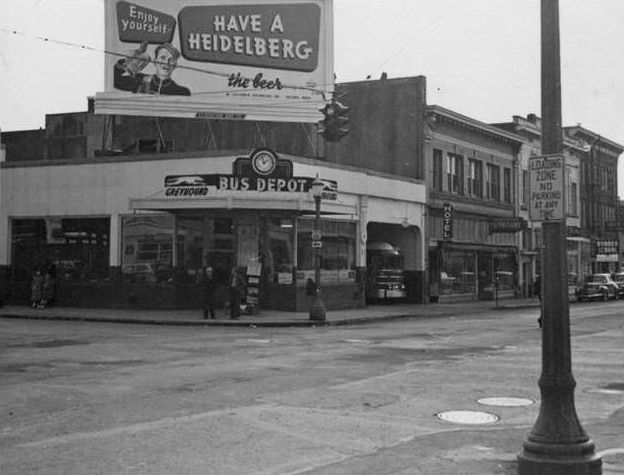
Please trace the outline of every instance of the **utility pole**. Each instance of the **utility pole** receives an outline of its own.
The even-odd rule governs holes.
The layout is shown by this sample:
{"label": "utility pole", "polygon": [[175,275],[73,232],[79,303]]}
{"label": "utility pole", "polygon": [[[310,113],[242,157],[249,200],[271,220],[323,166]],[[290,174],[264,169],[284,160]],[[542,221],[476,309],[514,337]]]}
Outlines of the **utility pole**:
{"label": "utility pole", "polygon": [[[572,374],[570,335],[569,305],[566,280],[567,268],[567,230],[564,212],[562,221],[543,221],[542,283],[543,328],[542,332],[542,372],[539,382],[541,397],[541,406],[537,421],[523,445],[523,450],[518,456],[518,475],[602,475],[602,461],[595,453],[594,444],[582,428],[575,410],[574,399],[575,380]],[[559,9],[558,0],[541,0],[541,53],[542,155],[563,154],[561,99],[560,45],[559,34]]]}

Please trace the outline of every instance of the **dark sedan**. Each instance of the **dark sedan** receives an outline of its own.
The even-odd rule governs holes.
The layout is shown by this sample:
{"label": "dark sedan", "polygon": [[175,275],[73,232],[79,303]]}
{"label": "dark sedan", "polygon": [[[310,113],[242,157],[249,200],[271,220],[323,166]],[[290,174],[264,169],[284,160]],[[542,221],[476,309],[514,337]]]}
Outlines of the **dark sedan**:
{"label": "dark sedan", "polygon": [[576,297],[579,302],[587,300],[601,300],[605,301],[609,299],[618,299],[620,294],[620,288],[618,284],[614,282],[610,274],[593,274],[587,278],[585,282],[578,288],[576,290]]}
{"label": "dark sedan", "polygon": [[613,279],[616,284],[618,284],[619,288],[619,294],[620,298],[624,298],[624,272],[620,272],[613,275]]}

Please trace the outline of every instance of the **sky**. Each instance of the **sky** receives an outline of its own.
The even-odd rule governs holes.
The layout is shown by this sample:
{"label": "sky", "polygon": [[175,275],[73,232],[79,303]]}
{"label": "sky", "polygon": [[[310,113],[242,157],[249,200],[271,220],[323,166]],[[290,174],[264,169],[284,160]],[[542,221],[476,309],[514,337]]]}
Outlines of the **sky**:
{"label": "sky", "polygon": [[[424,75],[427,79],[427,103],[444,107],[486,123],[509,122],[514,115],[540,114],[540,0],[334,0],[335,73],[338,82],[378,79],[383,71],[391,78]],[[45,126],[45,114],[86,111],[87,97],[104,90],[104,0],[0,0],[0,131],[33,129]],[[562,103],[563,124],[567,126],[578,124],[624,146],[624,0],[560,0]],[[622,154],[618,172],[619,193],[624,199],[624,158]]]}

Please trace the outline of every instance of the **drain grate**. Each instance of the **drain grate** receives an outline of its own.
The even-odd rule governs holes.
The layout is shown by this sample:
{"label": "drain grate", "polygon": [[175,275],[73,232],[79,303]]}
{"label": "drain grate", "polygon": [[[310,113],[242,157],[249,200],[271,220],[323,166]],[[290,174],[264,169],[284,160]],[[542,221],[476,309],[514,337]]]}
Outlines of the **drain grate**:
{"label": "drain grate", "polygon": [[499,421],[499,416],[487,412],[477,411],[446,411],[435,414],[440,419],[449,422],[460,424],[478,425],[483,424],[490,424]]}
{"label": "drain grate", "polygon": [[478,403],[483,405],[505,407],[514,407],[527,406],[531,405],[536,402],[528,398],[508,397],[491,397],[489,398],[482,398],[477,400]]}

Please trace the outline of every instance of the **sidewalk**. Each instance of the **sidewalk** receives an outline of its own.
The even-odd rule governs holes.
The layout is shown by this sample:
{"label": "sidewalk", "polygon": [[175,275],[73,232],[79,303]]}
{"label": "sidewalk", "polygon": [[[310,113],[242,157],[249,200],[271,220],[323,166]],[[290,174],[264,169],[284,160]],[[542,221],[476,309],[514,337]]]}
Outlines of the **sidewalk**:
{"label": "sidewalk", "polygon": [[292,312],[269,310],[261,310],[258,315],[244,315],[238,320],[232,320],[221,314],[214,320],[203,320],[202,310],[159,310],[53,307],[41,309],[15,305],[7,305],[0,309],[0,318],[21,318],[51,320],[68,320],[166,325],[209,326],[301,327],[316,326],[333,326],[368,323],[379,321],[447,316],[478,313],[488,310],[503,310],[512,308],[537,307],[539,302],[534,299],[510,299],[497,302],[484,301],[420,304],[386,304],[374,305],[360,309],[338,310],[327,311],[326,320],[321,322],[310,320],[307,312]]}

